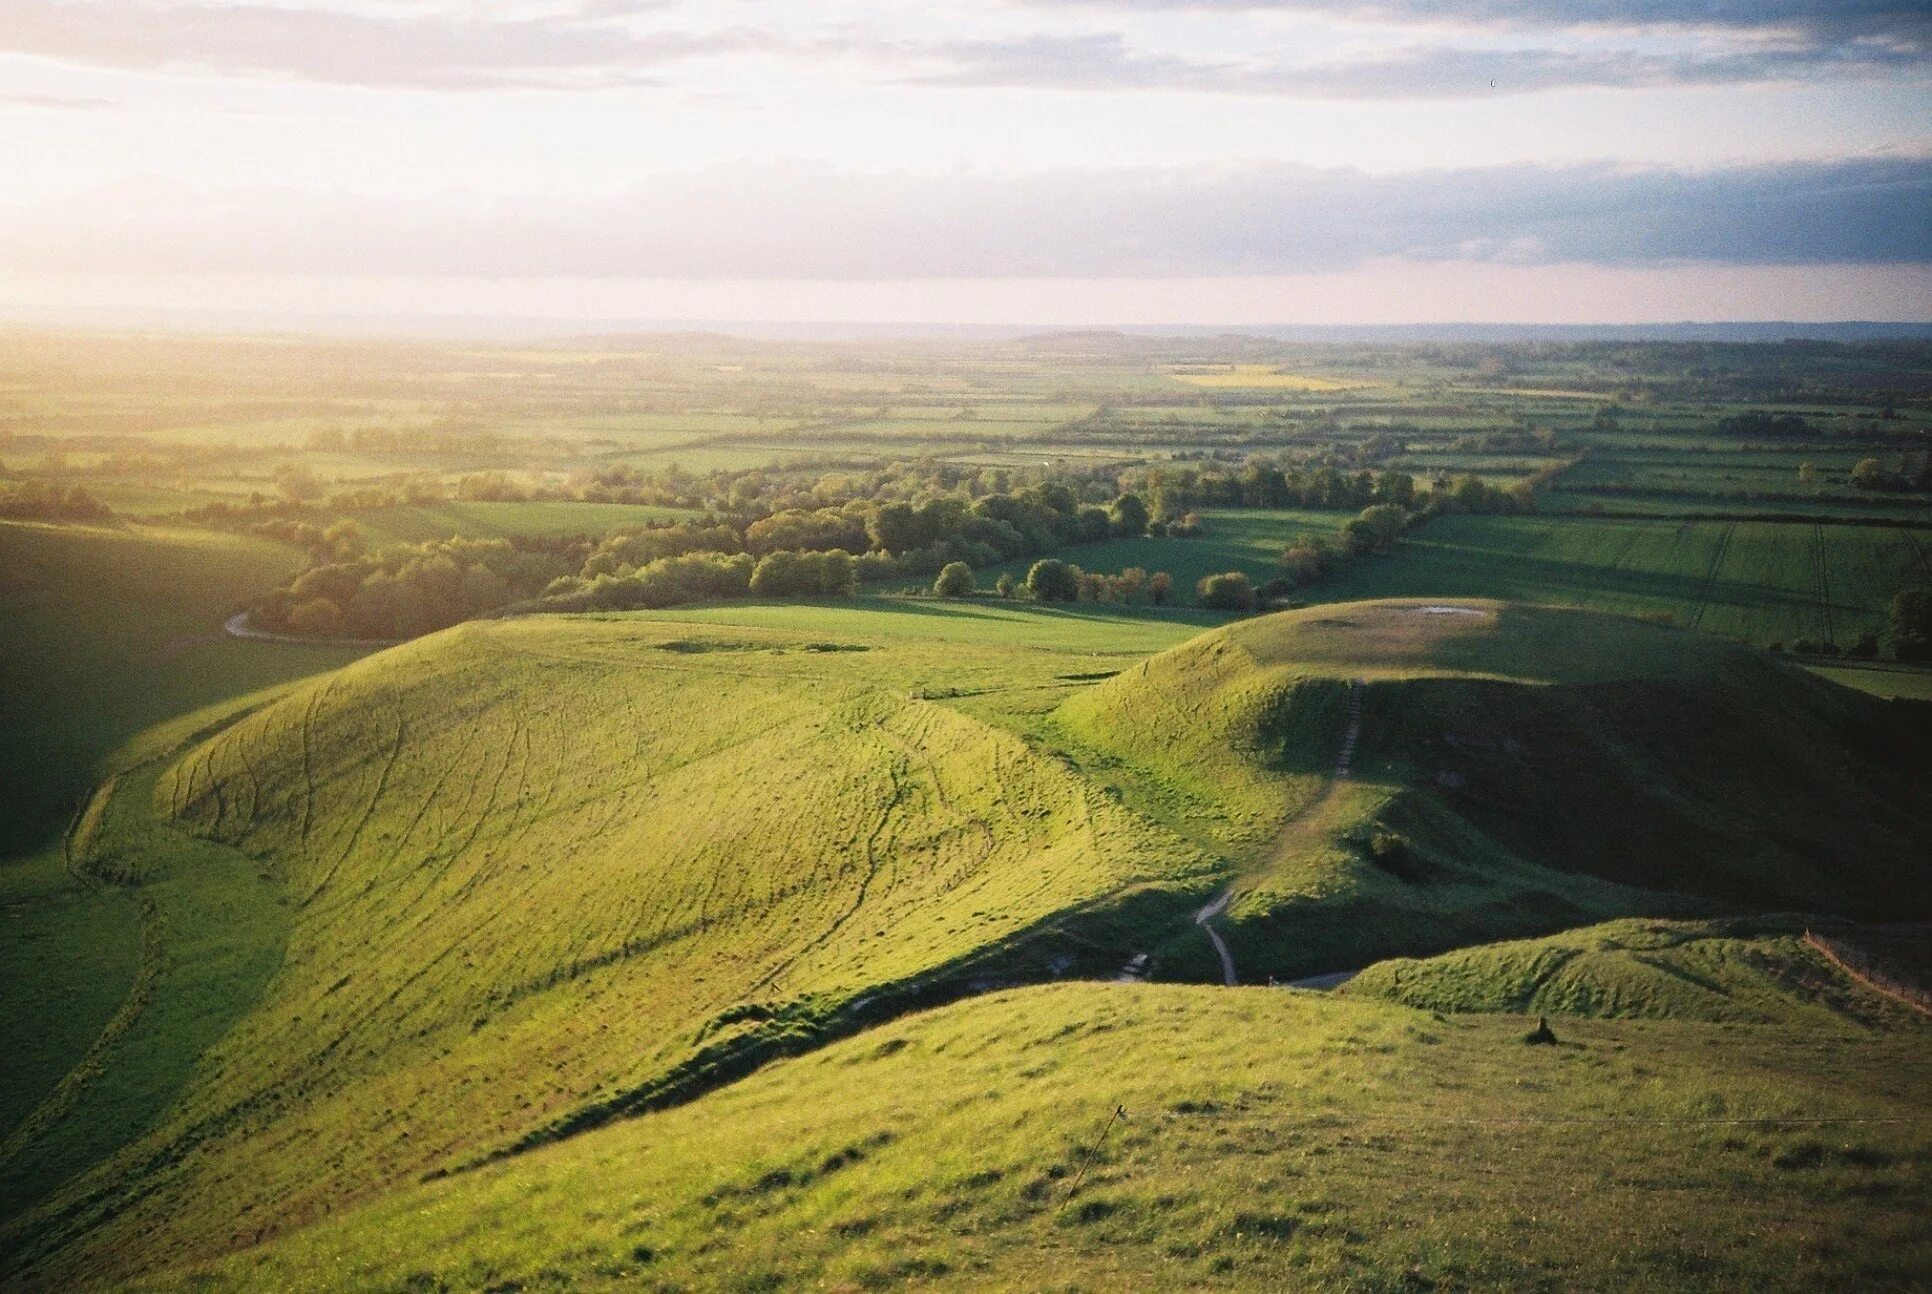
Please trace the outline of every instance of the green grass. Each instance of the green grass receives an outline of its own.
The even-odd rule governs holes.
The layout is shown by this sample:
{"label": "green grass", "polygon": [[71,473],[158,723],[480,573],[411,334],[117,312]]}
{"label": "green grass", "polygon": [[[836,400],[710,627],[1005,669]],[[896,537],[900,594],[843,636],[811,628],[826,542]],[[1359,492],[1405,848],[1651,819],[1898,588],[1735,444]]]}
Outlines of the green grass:
{"label": "green grass", "polygon": [[[1176,603],[1192,605],[1195,585],[1202,576],[1233,570],[1245,571],[1257,583],[1276,575],[1281,550],[1302,534],[1332,538],[1353,513],[1306,510],[1226,509],[1204,511],[1205,534],[1190,539],[1148,538],[1116,539],[1070,546],[1053,555],[1092,571],[1115,573],[1131,566],[1172,574]],[[990,588],[1003,572],[1021,581],[1035,559],[1020,559],[975,573],[980,586]]]}
{"label": "green grass", "polygon": [[[1145,986],[1073,985],[1002,993],[903,1020],[765,1071],[701,1101],[396,1196],[162,1284],[174,1289],[840,1289],[1513,1288],[1722,1289],[1908,1288],[1932,1259],[1924,1226],[1932,1143],[1923,1095],[1932,1076],[1924,1026],[1876,1032],[1840,1024],[1801,1035],[1767,1027],[1631,1020],[1566,1022],[1562,1047],[1525,1048],[1520,1018],[1455,1017],[1300,993]],[[1101,1136],[1116,1104],[1128,1117]]]}
{"label": "green grass", "polygon": [[688,510],[654,505],[549,501],[527,502],[449,502],[400,506],[353,513],[352,518],[372,543],[416,542],[450,537],[499,538],[514,535],[576,535],[599,536],[617,528],[659,521],[685,519],[697,515]]}
{"label": "green grass", "polygon": [[1802,940],[1808,923],[1792,917],[1690,922],[1623,920],[1537,939],[1463,949],[1425,960],[1391,960],[1372,965],[1340,990],[1346,994],[1395,1001],[1426,1010],[1457,1013],[1488,1012],[1779,1024],[1803,1031],[1906,1026],[1912,1022],[1912,1011],[1853,982]]}
{"label": "green grass", "polygon": [[[1917,868],[1927,849],[1925,787],[1898,762],[1924,735],[1924,718],[1818,680],[1763,653],[1624,618],[1478,602],[1443,615],[1422,601],[1320,607],[1253,619],[1188,642],[1067,700],[1055,715],[1058,730],[1094,774],[1122,787],[1128,803],[1226,858],[1240,874],[1225,925],[1242,973],[1250,979],[1348,969],[1380,957],[1546,932],[1621,915],[1689,915],[1716,905],[1834,910],[1880,917],[1923,906]],[[1185,978],[1211,974],[1207,941],[1192,930],[1158,952],[1157,966]],[[1350,780],[1330,781],[1345,728],[1346,682],[1362,679],[1360,739]],[[1372,848],[1377,835],[1395,842],[1385,856]]]}
{"label": "green grass", "polygon": [[888,632],[899,613],[881,614],[872,639],[629,617],[587,622],[548,617],[463,627],[373,657],[258,710],[169,767],[154,797],[167,823],[253,857],[294,907],[282,970],[153,1132],[59,1193],[18,1231],[33,1254],[92,1224],[84,1267],[155,1259],[300,1223],[371,1192],[631,1109],[854,1025],[879,998],[915,993],[1024,942],[1057,917],[1140,892],[1186,897],[1206,889],[1214,863],[1004,729],[919,696],[934,688],[997,708],[1040,708],[1090,674],[1094,654],[914,643]]}
{"label": "green grass", "polygon": [[174,716],[278,682],[331,669],[361,654],[351,649],[269,645],[225,638],[221,622],[249,597],[280,582],[300,561],[294,551],[259,540],[203,532],[144,528],[102,529],[0,522],[0,611],[7,623],[7,650],[0,654],[0,780],[9,790],[0,811],[0,858],[49,841],[96,780],[103,759],[135,734]]}
{"label": "green grass", "polygon": [[1748,522],[1691,522],[1465,515],[1441,518],[1406,538],[1393,554],[1357,564],[1309,593],[1328,602],[1380,597],[1491,597],[1668,617],[1682,626],[1759,643],[1808,639],[1851,645],[1862,632],[1881,629],[1890,600],[1902,585],[1924,576],[1922,551],[1932,550],[1932,542],[1910,531],[1870,527]]}
{"label": "green grass", "polygon": [[[17,1155],[12,1137],[123,1009],[142,965],[140,893],[78,877],[68,870],[62,831],[100,777],[155,753],[129,744],[144,730],[167,719],[194,726],[203,707],[222,708],[259,689],[338,666],[355,651],[238,642],[221,636],[221,619],[243,599],[280,580],[295,561],[289,550],[253,540],[194,532],[141,529],[115,530],[0,523],[0,612],[7,624],[7,649],[0,653],[0,884],[0,964],[9,1002],[0,1023],[0,1155]],[[15,1162],[5,1201],[18,1205],[28,1184],[45,1180]],[[187,734],[163,735],[161,750]]]}

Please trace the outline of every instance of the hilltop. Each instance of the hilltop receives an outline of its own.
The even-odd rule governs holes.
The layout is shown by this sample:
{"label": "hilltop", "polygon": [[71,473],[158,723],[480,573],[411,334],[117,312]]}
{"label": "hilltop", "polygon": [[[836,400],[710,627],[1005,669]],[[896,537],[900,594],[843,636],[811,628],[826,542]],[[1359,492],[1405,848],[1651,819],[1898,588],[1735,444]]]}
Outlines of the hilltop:
{"label": "hilltop", "polygon": [[[1344,970],[1380,958],[1561,929],[1621,915],[1667,916],[1784,909],[1896,920],[1927,912],[1922,859],[1932,855],[1932,790],[1916,772],[1932,734],[1925,709],[1851,693],[1757,651],[1664,626],[1607,615],[1474,600],[1393,600],[1319,607],[1254,618],[1199,636],[1064,702],[1059,726],[1154,816],[1226,855],[1238,872],[1224,924],[1248,978]],[[1165,951],[1181,975],[1201,975],[1202,941],[1185,938]],[[1352,767],[1335,776],[1346,745]]]}

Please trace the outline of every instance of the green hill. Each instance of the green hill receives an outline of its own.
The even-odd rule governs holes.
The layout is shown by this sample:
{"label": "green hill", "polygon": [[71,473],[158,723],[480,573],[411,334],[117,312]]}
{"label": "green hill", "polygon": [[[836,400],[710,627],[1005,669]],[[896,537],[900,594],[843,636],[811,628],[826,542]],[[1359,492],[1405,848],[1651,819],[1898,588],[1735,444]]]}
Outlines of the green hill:
{"label": "green hill", "polygon": [[1842,1022],[1800,1034],[1763,1026],[1601,1019],[1565,1025],[1563,1047],[1524,1047],[1518,1018],[1453,1016],[1297,992],[1171,986],[1063,985],[996,994],[901,1020],[769,1069],[698,1101],[416,1189],[163,1284],[183,1290],[647,1289],[1495,1289],[1909,1289],[1930,1263],[1932,1124],[1923,1117],[1932,1061],[1924,1025],[1874,1031]]}
{"label": "green hill", "polygon": [[[1083,1039],[1097,1017],[1148,1070],[1121,1082],[1136,1104],[1191,1102],[1200,1053],[1224,1029],[1248,1029],[1232,1062],[1243,1077],[1219,1097],[1255,1101],[1293,1081],[1424,1097],[1405,1032],[1440,1023],[1367,998],[1162,993],[1114,985],[958,1008],[882,1026],[911,1008],[1038,979],[1109,978],[1146,951],[1161,978],[1219,978],[1215,955],[1192,915],[1233,880],[1232,901],[1217,921],[1245,981],[1361,965],[1614,918],[1778,909],[1903,916],[1923,901],[1929,791],[1912,774],[1926,721],[1915,707],[1886,703],[1676,629],[1571,611],[1480,604],[1367,603],[1262,617],[1197,635],[1181,619],[976,603],[697,608],[651,616],[543,617],[467,624],[248,703],[255,708],[180,721],[97,797],[73,841],[76,866],[142,896],[143,953],[135,990],[93,1057],[94,1073],[0,1154],[30,1185],[1,1198],[0,1247],[28,1284],[119,1283],[276,1239],[453,1173],[458,1195],[528,1165],[668,1137],[651,1200],[742,1201],[668,1226],[692,1246],[668,1284],[765,1269],[833,1284],[885,1278],[887,1240],[815,1239],[799,1265],[767,1248],[790,1238],[802,1215],[774,1214],[771,1232],[734,1173],[805,1178],[783,1120],[826,1114],[826,1162],[870,1156],[884,1099],[960,1145],[958,1163],[1012,1152],[986,1192],[958,1197],[1020,1251],[1066,1235],[1025,1181],[1057,1181],[1067,1150],[1028,1142],[1060,1095],[987,1110],[998,1137],[977,1142],[969,1109],[1059,1074],[1088,1083],[1075,1042],[1008,1046],[993,1023],[1004,1004],[1052,1003],[1050,1035]],[[1068,1249],[1067,1280],[1082,1267],[1142,1286],[1235,1269],[1257,1234],[1304,1226],[1258,1179],[1231,1185],[1224,1206],[1170,1232],[1160,1191]],[[405,1285],[422,1269],[478,1285],[496,1240],[445,1238],[447,1261],[392,1222],[358,1233],[306,1283]],[[619,1283],[624,1253],[561,1239],[603,1232],[617,1205],[556,1186],[555,1234],[515,1250],[517,1281]],[[1317,1275],[1358,1260],[1423,1266],[1451,1283],[1505,1262],[1495,1236],[1444,1223],[1442,1249],[1423,1256],[1349,1237],[1390,1216],[1368,1206],[1301,1260]],[[1488,1054],[1521,1027],[1459,1022],[1477,1122],[1501,1117],[1510,1069]],[[885,1065],[898,1031],[972,1022],[948,1057],[990,1059],[955,1076]],[[840,1044],[835,1095],[763,1076],[715,1089],[863,1028],[888,1030]],[[1734,1078],[1805,1064],[1785,1036],[1738,1046]],[[908,1133],[909,1158],[867,1190],[905,1192],[936,1151]],[[1149,1170],[1182,1182],[1209,1173],[1209,1139]],[[1676,1253],[1616,1259],[1658,1284],[1693,1259]],[[1269,1032],[1322,1022],[1300,1071],[1280,1067],[1300,1053]],[[1562,1251],[1580,1267],[1616,1256],[1579,1230]],[[979,1258],[935,1256],[933,1274],[971,1285]],[[945,1222],[880,1208],[880,1236]],[[520,1196],[468,1203],[487,1218],[534,1207]],[[1028,1283],[996,1253],[984,1259],[1007,1283]],[[1199,1183],[1174,1200],[1224,1199]]]}
{"label": "green hill", "polygon": [[[537,619],[465,626],[370,658],[282,697],[192,750],[154,783],[164,828],[187,830],[253,859],[292,910],[279,972],[154,1131],[21,1224],[31,1254],[99,1222],[84,1269],[124,1275],[137,1236],[147,1261],[247,1239],[324,1214],[351,1199],[651,1105],[889,1011],[895,998],[961,991],[1048,919],[1142,891],[1203,892],[1212,862],[1008,731],[918,696],[913,680],[945,678],[956,690],[1062,694],[1092,655],[810,638],[778,630]],[[97,866],[138,876],[145,863],[112,850]]]}
{"label": "green hill", "polygon": [[1374,964],[1343,986],[1342,993],[1396,1001],[1428,1010],[1781,1023],[1811,1030],[1849,1022],[1882,1027],[1910,1021],[1912,1009],[1859,985],[1804,941],[1807,923],[1798,918],[1735,918],[1704,922],[1616,921],[1544,938],[1463,949],[1424,960],[1397,959]]}
{"label": "green hill", "polygon": [[[1807,910],[1894,919],[1927,911],[1924,859],[1932,856],[1932,789],[1916,772],[1932,739],[1925,708],[1885,702],[1829,684],[1762,653],[1659,625],[1591,613],[1484,602],[1393,601],[1320,607],[1256,618],[1193,639],[1066,701],[1058,715],[1061,730],[1151,813],[1227,855],[1241,870],[1224,923],[1244,977],[1307,974],[1630,915],[1694,915],[1722,910]],[[1164,950],[1170,974],[1203,976],[1207,942],[1187,935]],[[1349,777],[1334,776],[1351,724],[1358,734]]]}

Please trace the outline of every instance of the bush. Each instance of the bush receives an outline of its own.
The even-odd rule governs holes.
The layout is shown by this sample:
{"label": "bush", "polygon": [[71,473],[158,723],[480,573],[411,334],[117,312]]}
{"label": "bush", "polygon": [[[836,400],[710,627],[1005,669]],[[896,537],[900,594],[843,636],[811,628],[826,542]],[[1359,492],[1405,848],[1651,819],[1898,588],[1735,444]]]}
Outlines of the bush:
{"label": "bush", "polygon": [[1075,601],[1079,597],[1080,573],[1077,568],[1056,559],[1043,559],[1033,564],[1028,573],[1025,586],[1030,596],[1040,601]]}
{"label": "bush", "polygon": [[940,572],[933,586],[933,591],[943,597],[958,598],[967,596],[975,591],[975,583],[972,571],[965,563],[956,561],[947,564]]}
{"label": "bush", "polygon": [[1236,571],[1210,575],[1199,581],[1196,587],[1197,604],[1210,609],[1232,611],[1248,611],[1254,608],[1256,600],[1255,592],[1249,578],[1242,572]]}

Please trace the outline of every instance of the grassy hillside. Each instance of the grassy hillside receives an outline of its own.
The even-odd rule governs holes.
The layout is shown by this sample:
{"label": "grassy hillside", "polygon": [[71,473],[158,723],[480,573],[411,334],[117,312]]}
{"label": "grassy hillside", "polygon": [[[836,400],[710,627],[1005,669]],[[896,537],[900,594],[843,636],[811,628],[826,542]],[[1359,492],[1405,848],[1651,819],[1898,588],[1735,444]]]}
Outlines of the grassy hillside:
{"label": "grassy hillside", "polygon": [[1540,939],[1479,946],[1424,960],[1398,959],[1374,964],[1343,987],[1342,993],[1396,1001],[1436,1012],[1494,1012],[1783,1023],[1800,1029],[1821,1029],[1851,1023],[1878,1026],[1909,1024],[1910,1009],[1860,987],[1804,941],[1806,924],[1801,918],[1746,919],[1699,922],[1616,921]]}
{"label": "grassy hillside", "polygon": [[[291,550],[256,540],[188,531],[130,527],[113,529],[0,522],[0,617],[6,640],[0,655],[0,803],[0,982],[7,984],[7,1009],[0,1014],[0,1211],[30,1195],[40,1178],[21,1161],[20,1125],[86,1057],[134,991],[143,966],[141,898],[127,889],[100,886],[70,873],[61,834],[104,772],[140,759],[125,744],[152,725],[343,664],[359,653],[339,648],[274,647],[224,638],[220,620],[242,601],[279,581],[298,560]],[[51,1158],[78,1167],[86,1156],[62,1150]]]}
{"label": "grassy hillside", "polygon": [[655,622],[640,617],[584,622],[548,618],[462,627],[371,658],[262,708],[169,767],[152,793],[167,830],[184,829],[255,859],[292,908],[280,971],[250,1012],[214,1048],[164,1124],[13,1231],[32,1255],[97,1222],[82,1269],[127,1274],[125,1263],[251,1239],[383,1188],[639,1107],[857,1023],[942,974],[959,977],[1053,918],[1145,891],[1183,903],[1209,886],[1213,862],[1007,731],[920,697],[922,681],[968,694],[1062,695],[1092,673],[1094,656]]}
{"label": "grassy hillside", "polygon": [[[1203,635],[1066,701],[1056,717],[1066,738],[1153,814],[1242,866],[1227,918],[1230,940],[1250,978],[1341,969],[1385,956],[1560,929],[1613,916],[1782,908],[1894,917],[1924,909],[1923,859],[1932,853],[1932,793],[1913,771],[1927,746],[1926,715],[1822,682],[1759,652],[1620,617],[1487,603],[1380,602],[1279,613]],[[1347,730],[1350,680],[1359,680],[1358,744],[1350,777],[1333,777]],[[1207,941],[1190,934],[1169,949],[1172,974],[1199,976]]]}
{"label": "grassy hillside", "polygon": [[840,1289],[1513,1288],[1722,1289],[1909,1288],[1932,1262],[1925,1226],[1932,1143],[1924,1096],[1932,1077],[1925,1026],[1877,1031],[1830,1023],[1811,1033],[1669,1021],[1582,1020],[1565,1025],[1563,1047],[1524,1047],[1518,1018],[1439,1017],[1390,1005],[1290,992],[1083,984],[1001,993],[907,1019],[774,1067],[702,1100],[400,1195],[163,1285],[183,1289]]}
{"label": "grassy hillside", "polygon": [[92,786],[102,759],[149,726],[223,699],[335,667],[361,654],[350,649],[299,647],[276,651],[224,637],[221,621],[249,597],[278,583],[300,563],[294,550],[255,539],[189,530],[89,528],[0,521],[0,615],[6,622],[6,650],[0,653],[0,782],[9,789],[0,806],[0,857],[47,841]]}

